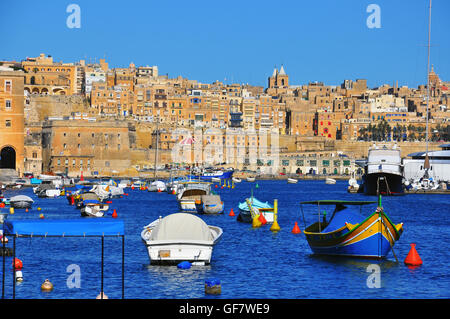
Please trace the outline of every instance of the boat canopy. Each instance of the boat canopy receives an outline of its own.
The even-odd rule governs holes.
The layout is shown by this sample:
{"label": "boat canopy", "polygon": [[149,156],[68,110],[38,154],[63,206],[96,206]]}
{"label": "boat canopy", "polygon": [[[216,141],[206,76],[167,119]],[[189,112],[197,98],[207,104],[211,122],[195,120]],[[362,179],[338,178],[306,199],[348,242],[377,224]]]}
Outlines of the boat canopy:
{"label": "boat canopy", "polygon": [[378,203],[375,201],[355,201],[335,200],[318,200],[316,201],[307,201],[299,203],[301,204],[307,204],[326,205],[364,205]]}
{"label": "boat canopy", "polygon": [[31,198],[25,195],[16,195],[18,196],[14,196],[10,198],[10,202],[18,202],[23,201],[30,202],[34,202]]}
{"label": "boat canopy", "polygon": [[124,224],[122,220],[110,219],[56,219],[52,220],[32,219],[27,220],[5,221],[5,234],[24,236],[78,236],[117,236],[124,235]]}
{"label": "boat canopy", "polygon": [[150,240],[194,240],[211,241],[213,240],[213,236],[207,224],[200,218],[192,214],[180,213],[175,213],[162,218],[152,231],[151,233]]}
{"label": "boat canopy", "polygon": [[336,212],[332,217],[329,223],[322,231],[324,233],[331,232],[336,230],[346,225],[344,223],[357,224],[363,222],[364,218],[359,211],[359,208],[350,206]]}

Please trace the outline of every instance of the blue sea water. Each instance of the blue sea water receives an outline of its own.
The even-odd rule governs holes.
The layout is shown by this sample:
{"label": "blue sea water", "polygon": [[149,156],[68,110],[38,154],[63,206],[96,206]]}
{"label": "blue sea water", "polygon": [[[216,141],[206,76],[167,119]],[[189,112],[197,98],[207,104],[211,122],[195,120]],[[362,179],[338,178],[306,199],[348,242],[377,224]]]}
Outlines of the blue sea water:
{"label": "blue sea water", "polygon": [[[364,299],[391,298],[399,299],[432,298],[450,298],[449,257],[450,236],[448,195],[410,195],[383,198],[383,206],[393,223],[404,222],[404,233],[393,249],[399,263],[391,252],[386,260],[381,261],[313,256],[303,234],[291,234],[295,221],[303,230],[305,226],[300,209],[300,201],[324,199],[355,200],[376,200],[375,196],[346,193],[347,181],[339,181],[334,185],[326,185],[324,181],[300,181],[296,184],[289,184],[285,181],[258,181],[254,183],[243,181],[234,188],[213,188],[221,197],[225,204],[225,214],[213,216],[201,216],[208,224],[222,227],[224,232],[221,240],[214,248],[212,262],[207,266],[193,266],[189,269],[180,269],[175,266],[150,266],[148,254],[139,234],[143,227],[160,216],[178,212],[178,206],[174,195],[127,189],[128,196],[113,200],[109,210],[116,209],[119,219],[123,219],[125,224],[125,298],[141,299],[246,298],[321,299],[325,298]],[[22,260],[24,281],[16,285],[16,299],[49,299],[94,298],[100,293],[101,238],[17,238],[16,243],[16,256]],[[250,195],[252,187],[254,195],[260,200],[272,202],[278,198],[280,232],[272,233],[267,225],[253,230],[251,224],[237,222],[238,203]],[[80,211],[69,205],[65,197],[50,199],[36,198],[31,189],[5,190],[5,198],[24,193],[36,200],[31,211],[18,210],[12,215],[8,215],[9,220],[36,218],[42,213],[47,219],[60,218],[80,218]],[[118,238],[105,238],[104,292],[110,298],[121,298],[122,241]],[[411,243],[415,243],[424,265],[414,269],[408,268],[403,262],[409,251]],[[204,281],[212,278],[220,279],[223,292],[219,295],[204,295]],[[367,283],[371,264],[377,264],[380,268],[381,288],[369,288]],[[80,266],[80,288],[69,288],[67,284],[73,271],[67,268],[73,264]],[[6,260],[6,298],[12,298],[11,256]],[[314,205],[307,209],[303,206],[307,226],[317,220],[317,209]],[[54,290],[48,293],[40,291],[40,286],[47,277],[54,285]],[[367,214],[377,206],[373,204],[362,211]],[[235,218],[228,215],[231,208],[236,212]],[[8,246],[13,247],[11,238]]]}

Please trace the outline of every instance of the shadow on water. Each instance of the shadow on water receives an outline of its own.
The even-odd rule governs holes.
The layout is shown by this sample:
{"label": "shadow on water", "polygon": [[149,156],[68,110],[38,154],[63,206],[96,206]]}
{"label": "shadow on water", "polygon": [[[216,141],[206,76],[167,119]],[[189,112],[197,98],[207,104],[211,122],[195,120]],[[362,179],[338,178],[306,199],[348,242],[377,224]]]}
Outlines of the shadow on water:
{"label": "shadow on water", "polygon": [[310,254],[308,257],[309,258],[324,265],[326,264],[332,266],[337,266],[349,267],[366,268],[370,265],[376,264],[386,269],[397,267],[401,264],[387,259],[375,259],[355,257],[341,256],[334,256]]}

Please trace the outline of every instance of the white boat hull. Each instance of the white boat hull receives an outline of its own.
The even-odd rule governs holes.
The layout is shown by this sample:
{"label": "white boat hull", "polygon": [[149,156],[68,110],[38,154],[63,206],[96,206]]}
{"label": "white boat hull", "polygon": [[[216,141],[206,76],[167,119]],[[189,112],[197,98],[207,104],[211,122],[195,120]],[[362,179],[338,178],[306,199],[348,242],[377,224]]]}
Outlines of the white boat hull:
{"label": "white boat hull", "polygon": [[149,257],[151,264],[176,264],[185,261],[194,262],[204,264],[210,264],[213,250],[213,245],[203,245],[184,243],[169,243],[165,244],[147,244],[147,249]]}
{"label": "white boat hull", "polygon": [[299,181],[296,179],[288,178],[287,182],[293,184],[295,184]]}
{"label": "white boat hull", "polygon": [[196,209],[195,200],[186,199],[182,199],[178,201],[180,206],[180,209],[183,211],[196,211]]}

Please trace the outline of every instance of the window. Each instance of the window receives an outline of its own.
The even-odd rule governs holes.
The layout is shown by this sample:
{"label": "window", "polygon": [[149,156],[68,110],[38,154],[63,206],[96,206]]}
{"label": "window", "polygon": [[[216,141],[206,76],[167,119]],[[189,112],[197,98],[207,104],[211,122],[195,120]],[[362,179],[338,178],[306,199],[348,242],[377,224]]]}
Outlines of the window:
{"label": "window", "polygon": [[61,165],[61,159],[57,159],[59,160],[57,162],[58,166]]}
{"label": "window", "polygon": [[33,152],[32,154],[32,158],[37,158],[37,152]]}
{"label": "window", "polygon": [[11,109],[11,100],[5,100],[5,108],[7,109]]}
{"label": "window", "polygon": [[72,161],[72,165],[75,166],[76,165],[76,161],[74,158]]}
{"label": "window", "polygon": [[11,125],[11,120],[6,120],[5,123],[6,128],[7,127],[11,127],[12,123]]}
{"label": "window", "polygon": [[63,147],[65,150],[67,145],[65,143],[64,142]]}
{"label": "window", "polygon": [[12,88],[12,82],[9,80],[5,80],[5,92],[11,92]]}

